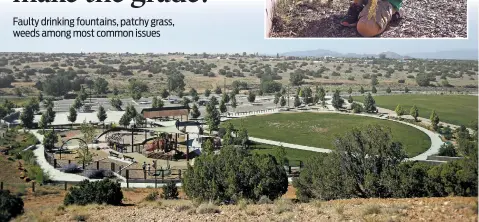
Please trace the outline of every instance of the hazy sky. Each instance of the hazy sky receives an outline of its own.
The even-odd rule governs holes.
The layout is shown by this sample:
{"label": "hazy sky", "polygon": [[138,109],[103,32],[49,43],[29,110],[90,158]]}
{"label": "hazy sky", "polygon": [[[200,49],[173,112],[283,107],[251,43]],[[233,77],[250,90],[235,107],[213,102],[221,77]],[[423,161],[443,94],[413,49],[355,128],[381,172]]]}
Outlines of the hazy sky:
{"label": "hazy sky", "polygon": [[[377,38],[371,39],[277,39],[269,40],[264,38],[264,24],[263,20],[264,6],[264,0],[210,0],[206,3],[199,1],[195,3],[147,3],[143,8],[137,9],[130,8],[131,0],[126,0],[122,3],[88,3],[84,0],[79,0],[75,3],[13,3],[13,0],[1,0],[0,31],[0,52],[106,52],[207,52],[211,53],[220,52],[247,52],[272,53],[302,50],[327,49],[339,52],[376,53],[387,51],[392,51],[403,54],[414,52],[428,52],[463,49],[478,49],[478,2],[469,0],[469,39],[381,39]],[[124,18],[138,16],[145,18],[172,18],[176,27],[165,27],[161,28],[162,37],[156,38],[129,39],[125,38],[109,39],[100,38],[66,39],[46,39],[42,38],[34,39],[15,39],[12,34],[14,16],[23,17],[31,16],[35,17],[54,16],[74,18],[81,16],[92,18],[97,17]]]}

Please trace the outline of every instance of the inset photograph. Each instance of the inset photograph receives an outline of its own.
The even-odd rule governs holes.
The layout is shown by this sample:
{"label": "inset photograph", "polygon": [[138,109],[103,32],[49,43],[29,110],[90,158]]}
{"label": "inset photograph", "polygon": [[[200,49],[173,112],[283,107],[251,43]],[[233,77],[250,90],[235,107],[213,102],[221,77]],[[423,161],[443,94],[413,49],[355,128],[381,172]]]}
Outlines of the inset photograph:
{"label": "inset photograph", "polygon": [[355,38],[368,37],[391,38],[467,38],[467,0],[352,0],[265,0],[265,38]]}

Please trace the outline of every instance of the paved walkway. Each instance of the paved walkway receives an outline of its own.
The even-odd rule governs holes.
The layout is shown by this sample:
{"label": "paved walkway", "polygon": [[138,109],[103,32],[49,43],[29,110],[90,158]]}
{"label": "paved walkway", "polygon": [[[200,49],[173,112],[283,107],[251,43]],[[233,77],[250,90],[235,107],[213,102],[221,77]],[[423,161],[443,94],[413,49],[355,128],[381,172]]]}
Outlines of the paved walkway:
{"label": "paved walkway", "polygon": [[[44,148],[43,144],[38,144],[37,146],[36,144],[36,149],[32,150],[36,158],[36,161],[43,171],[48,174],[51,180],[56,181],[68,181],[77,182],[82,181],[89,178],[75,174],[71,174],[62,172],[59,170],[54,168],[46,159],[44,153]],[[43,140],[44,136],[38,133],[37,130],[32,130],[30,131],[41,143]]]}

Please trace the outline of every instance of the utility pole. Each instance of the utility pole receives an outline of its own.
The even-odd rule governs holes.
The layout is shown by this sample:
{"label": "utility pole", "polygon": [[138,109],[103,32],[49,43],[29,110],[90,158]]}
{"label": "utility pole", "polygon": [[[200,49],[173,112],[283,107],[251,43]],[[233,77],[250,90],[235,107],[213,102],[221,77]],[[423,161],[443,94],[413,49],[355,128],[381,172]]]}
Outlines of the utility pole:
{"label": "utility pole", "polygon": [[226,77],[224,77],[224,89],[223,90],[225,94],[226,92]]}
{"label": "utility pole", "polygon": [[289,102],[290,98],[289,97],[289,83],[287,86],[287,99],[288,109],[290,107]]}

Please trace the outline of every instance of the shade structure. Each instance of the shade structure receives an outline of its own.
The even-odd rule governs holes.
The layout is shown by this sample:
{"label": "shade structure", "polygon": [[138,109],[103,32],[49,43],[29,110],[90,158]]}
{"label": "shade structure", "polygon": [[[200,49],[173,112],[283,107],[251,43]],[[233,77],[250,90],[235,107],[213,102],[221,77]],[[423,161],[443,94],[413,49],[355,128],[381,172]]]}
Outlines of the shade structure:
{"label": "shade structure", "polygon": [[176,126],[164,126],[166,127],[162,127],[144,128],[136,128],[139,129],[158,132],[170,133],[183,134],[187,134],[177,129]]}

